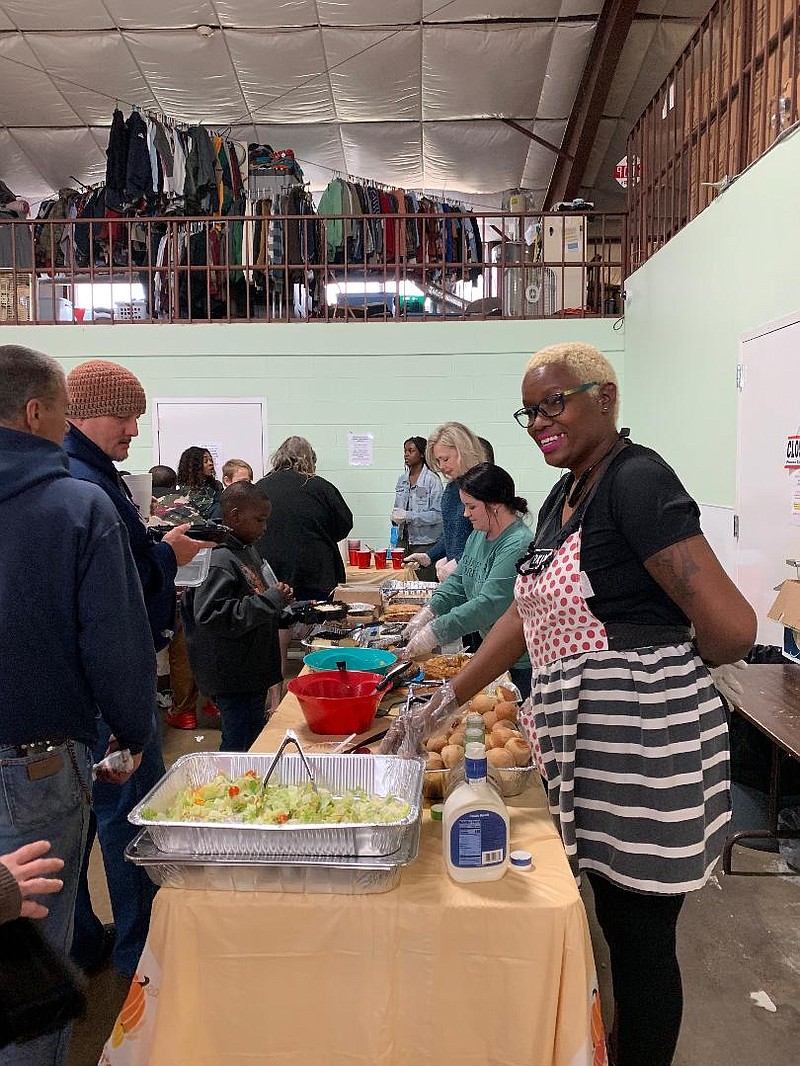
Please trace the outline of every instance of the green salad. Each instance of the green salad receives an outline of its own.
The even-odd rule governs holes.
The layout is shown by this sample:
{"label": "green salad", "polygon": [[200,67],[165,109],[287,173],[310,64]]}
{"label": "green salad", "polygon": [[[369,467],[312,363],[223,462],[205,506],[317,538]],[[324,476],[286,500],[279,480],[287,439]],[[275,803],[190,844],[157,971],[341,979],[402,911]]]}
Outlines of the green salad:
{"label": "green salad", "polygon": [[141,816],[148,820],[211,822],[233,822],[278,825],[290,824],[389,823],[404,819],[410,808],[407,802],[393,796],[370,795],[362,789],[349,790],[339,796],[320,786],[317,793],[310,783],[269,785],[263,790],[261,779],[252,769],[233,779],[220,772],[209,782],[201,786],[184,788],[165,811],[144,808]]}

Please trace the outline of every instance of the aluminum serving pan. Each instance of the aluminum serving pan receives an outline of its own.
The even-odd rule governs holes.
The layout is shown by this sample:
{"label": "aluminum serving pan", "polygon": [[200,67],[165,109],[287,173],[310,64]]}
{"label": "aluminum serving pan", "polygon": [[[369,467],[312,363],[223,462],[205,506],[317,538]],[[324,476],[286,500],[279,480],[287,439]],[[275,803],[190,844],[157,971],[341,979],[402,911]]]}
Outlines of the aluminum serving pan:
{"label": "aluminum serving pan", "polygon": [[142,829],[125,850],[125,858],[134,864],[143,867],[152,881],[159,886],[205,890],[288,892],[314,894],[376,894],[390,891],[400,883],[402,868],[416,861],[419,846],[420,818],[403,833],[400,849],[389,857],[373,857],[331,858],[309,857],[290,863],[280,860],[244,857],[224,862],[210,862],[203,857],[170,855],[155,848],[149,829]]}
{"label": "aluminum serving pan", "polygon": [[[246,856],[289,860],[312,856],[389,856],[400,849],[404,833],[419,818],[424,762],[379,755],[307,755],[317,782],[336,793],[359,787],[370,793],[395,796],[409,802],[410,811],[404,819],[391,823],[356,823],[281,825],[183,822],[143,818],[142,811],[147,808],[165,811],[184,787],[199,788],[221,771],[233,777],[252,769],[263,778],[274,755],[197,752],[181,757],[160,781],[128,815],[130,823],[149,828],[153,842],[160,851],[176,855],[226,858]],[[308,780],[299,755],[283,755],[271,779],[272,783],[304,783]]]}
{"label": "aluminum serving pan", "polygon": [[438,586],[438,582],[388,580],[380,586],[381,599],[384,607],[390,603],[426,604]]}

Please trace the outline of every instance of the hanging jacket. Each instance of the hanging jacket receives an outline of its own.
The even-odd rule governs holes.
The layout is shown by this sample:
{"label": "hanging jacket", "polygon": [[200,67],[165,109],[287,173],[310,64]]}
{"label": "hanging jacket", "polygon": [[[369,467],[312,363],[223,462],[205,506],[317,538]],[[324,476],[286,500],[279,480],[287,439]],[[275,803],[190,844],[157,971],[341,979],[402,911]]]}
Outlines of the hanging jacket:
{"label": "hanging jacket", "polygon": [[119,109],[114,109],[106,154],[107,158],[105,186],[105,202],[107,206],[115,210],[121,210],[124,202],[128,160],[129,129],[125,122],[123,114]]}
{"label": "hanging jacket", "polygon": [[137,111],[133,111],[126,122],[128,134],[128,152],[125,185],[125,200],[128,205],[137,204],[141,199],[154,194],[151,162],[147,138],[147,127],[145,121]]}

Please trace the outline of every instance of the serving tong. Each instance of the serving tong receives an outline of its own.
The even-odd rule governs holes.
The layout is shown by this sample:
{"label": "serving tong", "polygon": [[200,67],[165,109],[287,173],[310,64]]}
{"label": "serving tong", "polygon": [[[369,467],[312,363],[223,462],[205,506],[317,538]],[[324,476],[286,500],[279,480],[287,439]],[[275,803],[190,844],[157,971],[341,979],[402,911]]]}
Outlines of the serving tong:
{"label": "serving tong", "polygon": [[[415,663],[408,661],[400,661],[390,668],[376,685],[374,691],[375,693],[390,692],[395,688],[400,686],[402,680],[409,672],[413,668],[415,672],[418,672],[418,668]],[[335,663],[338,670],[342,675],[347,675],[348,671],[345,661],[340,661]]]}
{"label": "serving tong", "polygon": [[319,791],[314,774],[299,741],[296,733],[293,729],[289,728],[286,733],[270,763],[268,768],[262,780],[262,791],[266,789],[267,784],[279,761],[287,745],[293,744],[296,748],[314,791],[319,796]]}

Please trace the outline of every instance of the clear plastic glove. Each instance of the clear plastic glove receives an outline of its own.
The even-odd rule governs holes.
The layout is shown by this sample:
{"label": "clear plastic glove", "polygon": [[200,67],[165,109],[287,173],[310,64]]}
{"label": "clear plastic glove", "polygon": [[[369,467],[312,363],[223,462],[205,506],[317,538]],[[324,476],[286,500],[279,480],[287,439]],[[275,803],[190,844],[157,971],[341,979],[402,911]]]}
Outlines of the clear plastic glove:
{"label": "clear plastic glove", "polygon": [[432,609],[427,606],[423,606],[419,612],[405,625],[401,632],[400,636],[403,643],[410,641],[423,627],[433,620],[436,616]]}
{"label": "clear plastic glove", "polygon": [[735,706],[739,705],[744,691],[740,679],[739,672],[747,668],[747,663],[743,660],[739,660],[733,663],[710,668],[710,672],[713,684],[721,696]]}
{"label": "clear plastic glove", "polygon": [[413,553],[404,557],[403,561],[406,566],[419,567],[427,567],[431,565],[431,558],[425,553]]}
{"label": "clear plastic glove", "polygon": [[400,524],[406,521],[407,513],[404,509],[396,508],[391,511],[391,521],[396,524]]}
{"label": "clear plastic glove", "polygon": [[380,747],[380,754],[395,754],[404,758],[412,758],[425,753],[424,741],[438,732],[444,724],[448,724],[458,715],[458,703],[450,683],[446,681],[427,702],[412,707],[400,715],[391,726]]}
{"label": "clear plastic glove", "polygon": [[458,564],[456,560],[442,559],[437,562],[435,567],[437,579],[442,582],[456,569]]}
{"label": "clear plastic glove", "polygon": [[415,634],[402,651],[402,657],[413,660],[425,655],[436,647],[440,640],[435,633],[431,625],[425,625]]}

